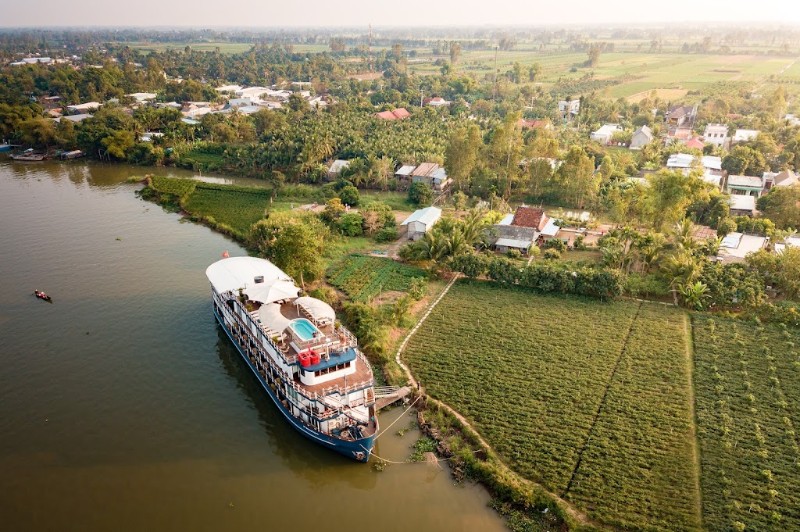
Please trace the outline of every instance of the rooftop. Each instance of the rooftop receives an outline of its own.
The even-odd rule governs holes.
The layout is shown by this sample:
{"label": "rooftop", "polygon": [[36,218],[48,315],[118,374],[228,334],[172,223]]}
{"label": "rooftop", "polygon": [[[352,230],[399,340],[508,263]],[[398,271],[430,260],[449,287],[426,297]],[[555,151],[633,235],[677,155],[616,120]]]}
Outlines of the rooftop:
{"label": "rooftop", "polygon": [[543,224],[543,219],[546,219],[543,209],[524,206],[519,206],[516,211],[511,225],[518,226],[534,228],[538,230]]}
{"label": "rooftop", "polygon": [[733,175],[728,176],[728,187],[737,187],[758,188],[758,189],[762,188],[763,184],[761,177],[751,176]]}
{"label": "rooftop", "polygon": [[433,225],[441,216],[442,210],[437,207],[431,206],[426,208],[420,209],[411,214],[408,218],[401,223],[402,227],[413,222],[419,222],[425,224],[426,226]]}

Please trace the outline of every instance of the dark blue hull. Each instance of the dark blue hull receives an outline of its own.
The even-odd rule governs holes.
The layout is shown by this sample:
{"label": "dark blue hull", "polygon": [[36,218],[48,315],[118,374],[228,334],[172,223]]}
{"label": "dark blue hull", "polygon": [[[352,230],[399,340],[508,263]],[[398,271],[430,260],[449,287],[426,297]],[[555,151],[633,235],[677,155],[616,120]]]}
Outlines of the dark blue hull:
{"label": "dark blue hull", "polygon": [[261,385],[285,419],[301,434],[315,443],[339,453],[351,459],[362,462],[367,462],[374,446],[375,435],[351,441],[347,441],[316,431],[299,421],[282,403],[265,379],[242,350],[238,343],[232,336],[220,315],[214,310],[214,315],[241,356]]}

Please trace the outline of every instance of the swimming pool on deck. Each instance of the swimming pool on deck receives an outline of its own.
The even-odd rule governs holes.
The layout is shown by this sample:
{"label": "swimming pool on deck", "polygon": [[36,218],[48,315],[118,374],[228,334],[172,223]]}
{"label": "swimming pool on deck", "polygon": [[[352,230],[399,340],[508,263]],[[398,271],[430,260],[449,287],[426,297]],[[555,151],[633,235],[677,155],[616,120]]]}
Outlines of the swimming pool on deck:
{"label": "swimming pool on deck", "polygon": [[304,318],[299,318],[292,321],[290,325],[292,329],[302,341],[307,341],[313,339],[316,333],[320,332],[310,321]]}

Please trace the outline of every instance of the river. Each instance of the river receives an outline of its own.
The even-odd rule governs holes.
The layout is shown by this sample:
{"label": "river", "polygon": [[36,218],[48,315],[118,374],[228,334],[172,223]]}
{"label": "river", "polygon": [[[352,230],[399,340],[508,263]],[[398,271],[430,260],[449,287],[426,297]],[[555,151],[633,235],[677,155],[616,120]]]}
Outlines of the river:
{"label": "river", "polygon": [[[384,471],[346,460],[305,440],[284,422],[212,317],[205,268],[227,250],[234,256],[246,252],[226,238],[138,198],[127,178],[148,173],[191,175],[174,171],[77,162],[14,163],[0,162],[0,424],[0,528],[10,531],[293,530],[353,531],[504,530],[503,521],[488,506],[489,497],[482,487],[470,484],[455,486],[447,469],[425,464],[388,465]],[[377,455],[402,462],[419,433],[415,429],[400,437],[395,430],[408,427],[413,418],[408,414],[378,441]],[[403,411],[396,409],[380,414],[385,427]],[[54,298],[52,304],[34,298],[33,289],[44,290]]]}

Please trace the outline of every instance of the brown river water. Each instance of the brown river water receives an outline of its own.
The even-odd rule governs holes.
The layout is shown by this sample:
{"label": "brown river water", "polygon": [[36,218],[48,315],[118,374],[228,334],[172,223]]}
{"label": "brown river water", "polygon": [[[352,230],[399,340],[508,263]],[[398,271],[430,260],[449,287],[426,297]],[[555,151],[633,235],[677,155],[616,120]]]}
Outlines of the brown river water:
{"label": "brown river water", "polygon": [[[384,471],[350,461],[308,442],[284,422],[213,318],[205,269],[226,249],[236,256],[246,252],[224,237],[138,198],[127,178],[150,172],[189,176],[175,171],[76,162],[14,163],[0,159],[0,531],[296,530],[355,531],[504,530],[503,521],[489,508],[486,490],[473,484],[455,485],[446,467],[422,464],[389,465]],[[414,419],[408,414],[379,439],[375,453],[390,460],[404,461],[419,432],[412,430],[401,437],[395,433]],[[381,425],[388,426],[403,410],[395,409],[381,414]],[[33,297],[34,289],[44,290],[53,297],[52,305]]]}

